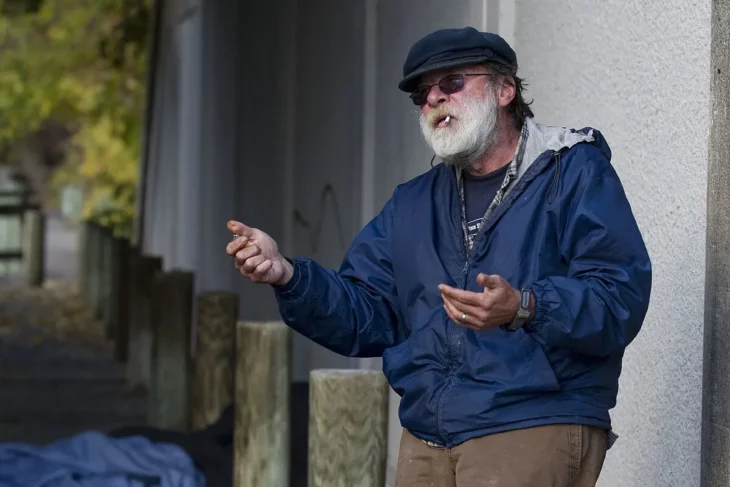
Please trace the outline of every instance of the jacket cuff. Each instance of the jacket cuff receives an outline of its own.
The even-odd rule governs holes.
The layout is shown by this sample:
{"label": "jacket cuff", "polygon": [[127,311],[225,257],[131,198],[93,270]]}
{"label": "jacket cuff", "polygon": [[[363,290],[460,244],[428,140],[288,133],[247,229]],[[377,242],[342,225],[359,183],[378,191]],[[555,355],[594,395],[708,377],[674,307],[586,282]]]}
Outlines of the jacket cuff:
{"label": "jacket cuff", "polygon": [[529,333],[539,333],[544,326],[550,321],[549,314],[550,309],[553,304],[549,296],[550,292],[548,288],[549,284],[545,282],[537,282],[529,287],[534,297],[535,302],[534,315],[532,319],[524,325],[525,331]]}
{"label": "jacket cuff", "polygon": [[297,299],[303,295],[307,287],[307,270],[300,263],[295,260],[284,257],[292,266],[293,270],[293,274],[288,283],[282,286],[272,286],[277,296],[282,299],[289,300]]}

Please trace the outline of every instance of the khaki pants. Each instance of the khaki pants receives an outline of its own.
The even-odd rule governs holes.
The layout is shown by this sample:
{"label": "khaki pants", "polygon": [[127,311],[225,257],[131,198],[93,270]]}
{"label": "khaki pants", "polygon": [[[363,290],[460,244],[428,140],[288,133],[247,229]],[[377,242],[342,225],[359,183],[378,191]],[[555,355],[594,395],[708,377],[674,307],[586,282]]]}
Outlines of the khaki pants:
{"label": "khaki pants", "polygon": [[607,447],[607,432],[601,429],[578,425],[550,425],[506,432],[473,439],[449,449],[429,446],[404,429],[401,439],[395,487],[475,487],[479,486],[506,487],[594,487],[603,465]]}

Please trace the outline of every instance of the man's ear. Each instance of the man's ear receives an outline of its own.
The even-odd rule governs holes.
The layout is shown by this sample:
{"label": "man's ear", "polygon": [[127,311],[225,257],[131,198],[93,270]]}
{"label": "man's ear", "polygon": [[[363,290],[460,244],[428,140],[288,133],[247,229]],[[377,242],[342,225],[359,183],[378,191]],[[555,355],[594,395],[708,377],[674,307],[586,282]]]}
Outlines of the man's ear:
{"label": "man's ear", "polygon": [[504,79],[500,84],[498,92],[498,98],[500,107],[505,107],[509,105],[515,97],[516,93],[516,87],[514,83],[507,79]]}

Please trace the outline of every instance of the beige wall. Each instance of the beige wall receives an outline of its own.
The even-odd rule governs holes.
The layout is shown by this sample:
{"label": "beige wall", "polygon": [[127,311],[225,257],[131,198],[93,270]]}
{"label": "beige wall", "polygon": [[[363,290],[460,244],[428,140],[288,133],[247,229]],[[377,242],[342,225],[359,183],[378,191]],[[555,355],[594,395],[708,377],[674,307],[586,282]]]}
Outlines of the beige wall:
{"label": "beige wall", "polygon": [[621,437],[609,453],[600,484],[604,486],[690,487],[699,485],[706,205],[710,71],[710,1],[689,2],[678,0],[661,2],[517,0],[516,50],[528,82],[537,118],[549,123],[599,127],[613,149],[613,163],[622,179],[654,264],[653,295],[644,329],[626,352],[617,407],[612,412],[615,429]]}

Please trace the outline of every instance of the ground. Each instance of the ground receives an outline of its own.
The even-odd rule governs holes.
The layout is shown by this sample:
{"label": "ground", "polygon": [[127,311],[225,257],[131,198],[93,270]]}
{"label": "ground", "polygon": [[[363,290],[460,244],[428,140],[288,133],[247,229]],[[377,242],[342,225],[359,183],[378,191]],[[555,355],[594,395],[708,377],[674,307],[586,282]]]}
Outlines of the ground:
{"label": "ground", "polygon": [[146,424],[146,398],[143,392],[129,390],[125,383],[124,366],[114,360],[112,346],[103,338],[102,325],[92,318],[85,308],[76,288],[76,232],[56,216],[50,215],[47,226],[46,264],[48,280],[42,289],[29,289],[17,280],[0,280],[0,441],[19,441],[35,444],[44,444],[88,430],[108,431],[118,426]]}

